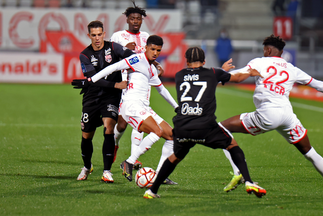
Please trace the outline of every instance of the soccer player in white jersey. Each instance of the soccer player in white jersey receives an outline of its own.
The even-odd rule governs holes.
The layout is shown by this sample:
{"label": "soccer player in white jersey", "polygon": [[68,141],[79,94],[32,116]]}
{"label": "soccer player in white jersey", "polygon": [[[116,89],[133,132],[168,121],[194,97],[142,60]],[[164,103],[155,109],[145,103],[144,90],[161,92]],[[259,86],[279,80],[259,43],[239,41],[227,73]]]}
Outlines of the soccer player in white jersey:
{"label": "soccer player in white jersey", "polygon": [[157,70],[153,65],[153,63],[157,58],[162,50],[163,42],[162,38],[156,35],[152,35],[147,40],[146,49],[145,53],[136,54],[122,60],[102,70],[96,75],[89,79],[90,82],[96,82],[102,77],[107,76],[112,73],[119,70],[128,69],[128,85],[121,104],[120,105],[120,113],[123,119],[135,129],[148,134],[141,142],[138,149],[135,150],[128,159],[122,162],[123,174],[129,181],[132,181],[132,173],[133,165],[140,155],[144,154],[156,142],[162,137],[166,140],[162,150],[162,155],[160,161],[161,165],[167,157],[173,153],[173,148],[172,127],[152,110],[149,106],[150,93],[149,92],[150,86],[154,86],[157,90],[171,106],[175,109],[178,105],[159,79]]}
{"label": "soccer player in white jersey", "polygon": [[[124,30],[116,32],[112,35],[110,41],[118,43],[125,47],[138,53],[144,53],[147,39],[149,36],[148,32],[140,31],[140,29],[143,21],[143,17],[146,17],[146,11],[143,9],[135,5],[133,1],[134,7],[128,7],[123,14],[127,17],[128,30]],[[119,118],[118,124],[115,125],[114,131],[116,143],[115,156],[119,147],[119,141],[123,134],[126,128],[127,124],[122,118]],[[135,153],[135,149],[139,148],[140,142],[142,141],[144,133],[133,129],[131,136],[131,153]],[[158,70],[159,76],[163,75],[163,69],[160,64],[156,60],[153,63]],[[142,163],[137,160],[134,164],[134,169],[138,169],[142,167]],[[177,184],[177,183],[167,178],[164,183],[167,184]],[[127,80],[127,70],[124,70],[122,74],[123,76],[123,80]],[[162,160],[157,168],[157,172],[162,164]],[[161,158],[166,158],[170,155],[166,155]],[[171,151],[167,150],[163,153],[168,153]]]}
{"label": "soccer player in white jersey", "polygon": [[[264,57],[252,59],[244,69],[238,69],[239,71],[246,70],[250,68],[258,70],[263,77],[256,77],[256,87],[254,92],[253,99],[256,109],[256,111],[249,113],[244,113],[230,118],[219,123],[226,130],[232,132],[249,133],[252,135],[256,135],[275,130],[283,136],[287,141],[295,146],[308,160],[312,162],[317,171],[323,176],[323,159],[310,144],[309,139],[307,135],[307,131],[293,112],[292,106],[289,100],[289,94],[294,84],[297,83],[307,85],[323,93],[323,82],[315,79],[300,69],[287,62],[281,57],[285,43],[279,36],[271,35],[263,40],[264,49],[263,47]],[[243,179],[238,168],[234,165],[228,152],[224,150],[225,154],[230,161],[233,168],[234,174],[232,180],[223,190],[228,192],[234,189],[241,183]]]}

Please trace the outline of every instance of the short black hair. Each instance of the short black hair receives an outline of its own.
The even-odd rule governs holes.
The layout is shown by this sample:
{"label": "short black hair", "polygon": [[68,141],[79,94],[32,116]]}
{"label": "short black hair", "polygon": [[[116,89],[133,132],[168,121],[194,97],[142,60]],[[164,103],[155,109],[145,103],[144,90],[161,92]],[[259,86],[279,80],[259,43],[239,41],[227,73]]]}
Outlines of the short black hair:
{"label": "short black hair", "polygon": [[91,22],[90,22],[87,27],[88,27],[88,31],[90,35],[90,33],[91,28],[102,28],[102,31],[104,31],[103,24],[101,21],[96,20]]}
{"label": "short black hair", "polygon": [[137,6],[133,0],[132,2],[134,6],[135,7],[128,7],[124,13],[122,13],[126,15],[127,18],[130,14],[134,13],[138,13],[143,16],[146,17],[147,15],[146,16],[146,11],[144,9]]}
{"label": "short black hair", "polygon": [[151,44],[153,44],[159,46],[163,46],[163,40],[160,36],[156,35],[152,35],[148,37],[146,44],[147,46]]}
{"label": "short black hair", "polygon": [[264,47],[265,46],[269,45],[273,46],[279,50],[280,51],[282,51],[286,43],[285,42],[282,38],[279,37],[281,36],[274,36],[273,34],[271,35],[270,36],[265,38],[263,42]]}
{"label": "short black hair", "polygon": [[195,62],[199,62],[203,63],[205,60],[205,54],[203,50],[199,47],[190,47],[185,53],[185,57],[189,63]]}

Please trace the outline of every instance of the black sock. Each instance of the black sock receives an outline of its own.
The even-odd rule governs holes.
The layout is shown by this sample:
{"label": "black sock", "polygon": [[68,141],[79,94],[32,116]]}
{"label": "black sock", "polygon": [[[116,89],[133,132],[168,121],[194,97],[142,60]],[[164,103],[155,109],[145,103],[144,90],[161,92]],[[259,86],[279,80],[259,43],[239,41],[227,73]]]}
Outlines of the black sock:
{"label": "black sock", "polygon": [[249,174],[248,168],[246,163],[244,154],[242,150],[239,146],[236,146],[229,150],[230,153],[233,161],[238,168],[239,168],[240,172],[246,181],[248,181],[252,183],[251,178]]}
{"label": "black sock", "polygon": [[93,151],[93,148],[92,139],[86,139],[82,137],[81,146],[82,160],[83,158],[84,166],[88,169],[92,168],[91,167],[91,159]]}
{"label": "black sock", "polygon": [[113,162],[114,156],[115,141],[114,140],[114,134],[104,134],[104,140],[102,150],[104,166],[104,170],[110,170]]}
{"label": "black sock", "polygon": [[151,187],[150,186],[150,190],[154,193],[158,193],[157,192],[160,186],[163,182],[174,170],[176,166],[176,165],[170,162],[168,158],[167,158],[163,164],[160,170],[159,171],[155,181]]}

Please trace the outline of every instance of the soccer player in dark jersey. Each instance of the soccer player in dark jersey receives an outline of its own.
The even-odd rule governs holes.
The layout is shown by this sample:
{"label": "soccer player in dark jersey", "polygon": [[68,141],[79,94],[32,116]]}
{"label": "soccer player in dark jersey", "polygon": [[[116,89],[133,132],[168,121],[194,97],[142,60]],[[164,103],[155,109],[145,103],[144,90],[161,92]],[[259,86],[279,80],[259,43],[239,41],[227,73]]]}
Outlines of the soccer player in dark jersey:
{"label": "soccer player in dark jersey", "polygon": [[144,198],[151,199],[160,197],[157,192],[162,182],[172,173],[176,166],[188,153],[190,149],[197,143],[214,149],[218,148],[227,149],[230,153],[234,162],[239,168],[246,182],[246,191],[249,193],[255,193],[256,197],[261,197],[266,194],[266,190],[253,183],[250,177],[243,151],[240,148],[235,140],[224,130],[217,124],[215,115],[216,105],[216,100],[215,96],[216,86],[220,81],[223,85],[227,82],[240,82],[251,76],[257,76],[260,74],[255,70],[248,70],[246,73],[238,72],[231,74],[219,68],[212,68],[210,69],[202,67],[205,63],[205,55],[203,50],[198,47],[192,47],[187,50],[185,54],[187,61],[187,68],[180,71],[175,75],[175,79],[177,95],[179,106],[176,110],[176,115],[173,119],[174,127],[173,131],[174,149],[174,153],[166,159],[153,184],[144,194]]}
{"label": "soccer player in dark jersey", "polygon": [[[104,126],[104,139],[102,151],[103,155],[104,170],[101,180],[108,183],[113,183],[112,173],[110,171],[113,161],[115,144],[113,130],[118,118],[118,111],[122,89],[126,88],[127,83],[126,81],[122,81],[121,72],[117,72],[109,76],[100,80],[93,85],[89,86],[86,82],[79,80],[75,80],[71,83],[78,88],[82,88],[83,97],[82,106],[82,114],[81,121],[82,135],[81,148],[84,165],[81,172],[76,180],[86,180],[89,174],[93,171],[93,167],[91,161],[93,150],[92,140],[97,127]],[[91,44],[81,52],[80,57],[81,66],[85,77],[91,77],[105,67],[133,54],[135,54],[130,50],[125,48],[119,44],[112,42],[104,41],[105,34],[102,22],[98,21],[93,21],[88,24],[88,35],[91,40]]]}

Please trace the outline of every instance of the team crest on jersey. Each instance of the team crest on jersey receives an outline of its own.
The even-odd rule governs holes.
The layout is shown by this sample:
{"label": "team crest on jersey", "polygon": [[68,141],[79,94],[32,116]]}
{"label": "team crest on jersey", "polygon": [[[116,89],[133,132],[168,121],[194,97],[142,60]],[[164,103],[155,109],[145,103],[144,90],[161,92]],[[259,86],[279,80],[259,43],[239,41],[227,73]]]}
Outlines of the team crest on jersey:
{"label": "team crest on jersey", "polygon": [[110,55],[106,55],[105,57],[105,61],[109,63],[112,61],[112,56]]}
{"label": "team crest on jersey", "polygon": [[93,66],[97,66],[98,64],[98,59],[94,57],[96,56],[92,55],[91,58],[91,62]]}
{"label": "team crest on jersey", "polygon": [[134,57],[130,59],[129,60],[130,65],[132,65],[138,62],[139,62],[139,60],[137,56]]}

